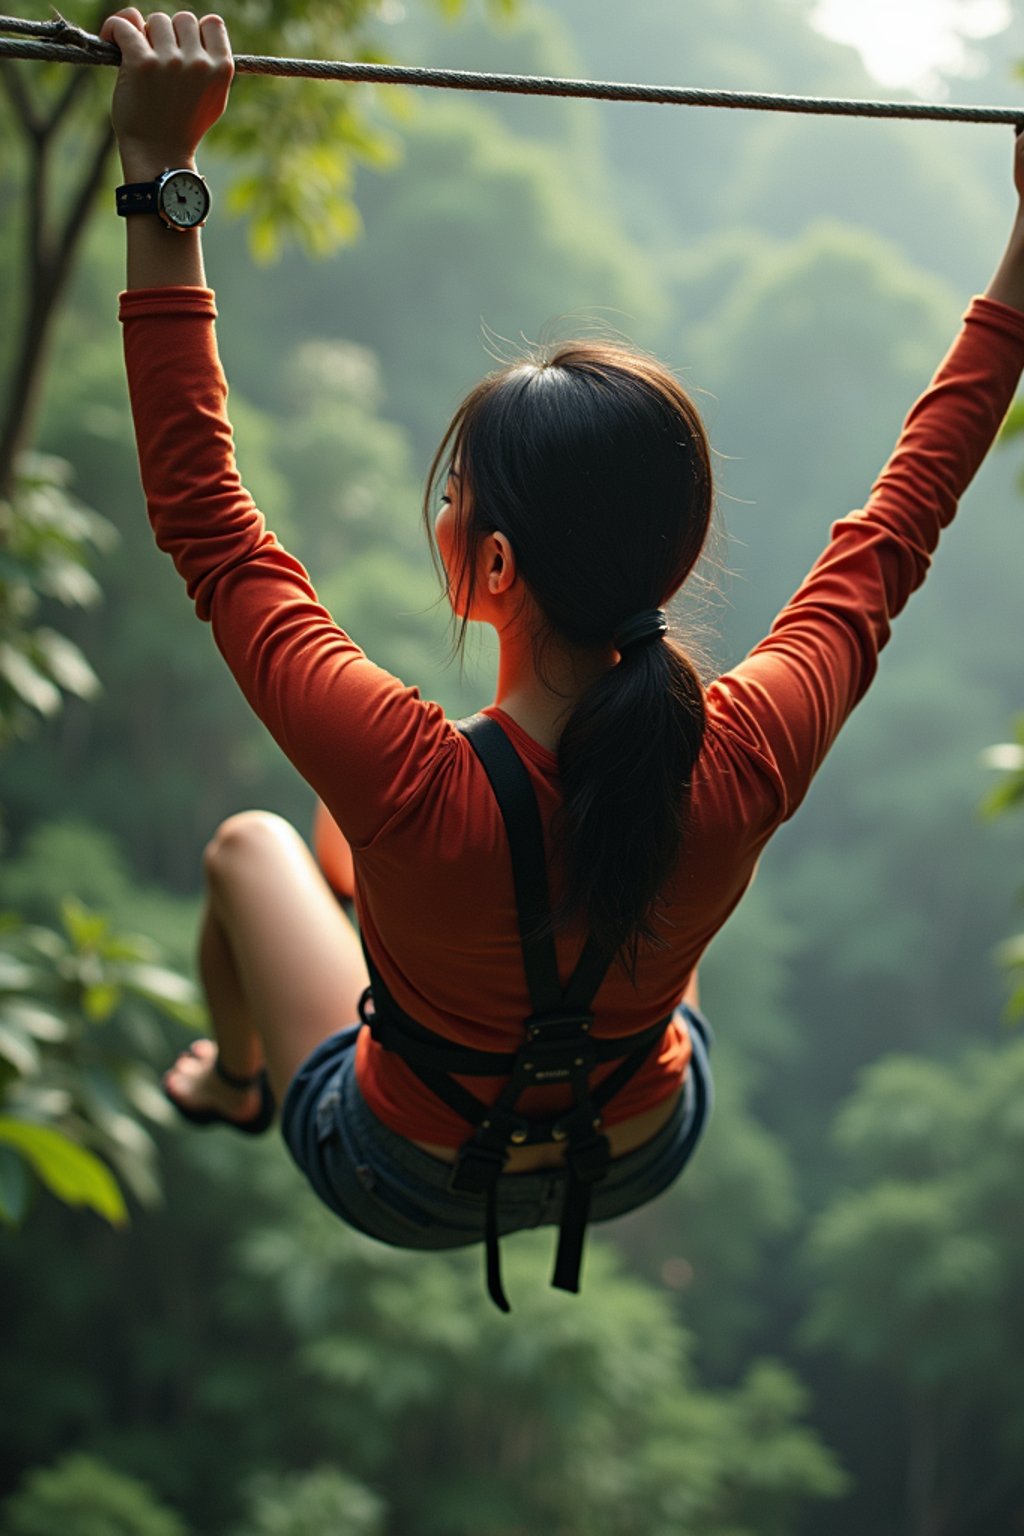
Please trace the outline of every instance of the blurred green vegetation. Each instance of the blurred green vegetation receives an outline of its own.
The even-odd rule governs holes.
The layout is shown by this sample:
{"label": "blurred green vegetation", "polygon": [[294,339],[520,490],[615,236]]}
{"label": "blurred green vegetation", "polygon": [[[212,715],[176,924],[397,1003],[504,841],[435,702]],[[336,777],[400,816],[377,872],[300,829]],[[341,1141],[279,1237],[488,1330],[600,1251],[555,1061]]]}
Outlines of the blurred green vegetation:
{"label": "blurred green vegetation", "polygon": [[[368,1244],[319,1211],[278,1148],[167,1132],[129,1097],[117,1109],[153,1150],[78,1139],[118,1171],[134,1221],[124,1230],[18,1190],[0,1160],[1,1187],[25,1206],[21,1233],[3,1236],[0,1306],[7,1323],[0,1533],[97,1536],[282,1536],[331,1529],[357,1536],[512,1536],[544,1527],[568,1536],[799,1536],[1015,1536],[1024,1504],[1019,1350],[1021,1046],[1005,1033],[1006,975],[994,961],[1021,883],[1019,821],[976,814],[989,782],[978,758],[1020,708],[1019,584],[1024,541],[1013,442],[985,468],[854,721],[703,968],[704,1001],[716,1027],[716,1122],[691,1171],[655,1205],[593,1235],[581,1299],[548,1292],[549,1239],[510,1241],[511,1324],[485,1302],[478,1255],[417,1257]],[[1010,218],[1010,136],[989,129],[795,120],[582,103],[317,90],[308,119],[284,83],[243,81],[209,161],[216,196],[245,175],[260,242],[340,199],[318,234],[361,238],[316,261],[287,241],[271,266],[251,262],[246,225],[219,196],[207,243],[243,471],[277,530],[308,565],[328,604],[374,658],[460,714],[488,700],[488,650],[461,676],[445,668],[446,625],[419,528],[420,473],[462,389],[523,339],[596,328],[653,346],[701,393],[719,455],[721,564],[683,610],[712,666],[725,666],[757,639],[819,550],[832,520],[859,503],[972,293],[984,285]],[[187,971],[202,844],[225,813],[261,803],[306,826],[312,798],[248,715],[143,519],[114,319],[122,240],[114,218],[95,217],[57,327],[36,448],[74,468],[50,477],[84,528],[115,530],[83,557],[104,603],[63,609],[45,591],[21,627],[63,634],[87,663],[48,681],[91,693],[44,718],[29,701],[38,729],[4,750],[2,906],[22,914],[4,945],[48,931],[71,964],[132,965],[151,961],[99,952],[138,931]],[[854,95],[876,94],[853,54],[812,31],[807,2],[522,0],[514,18],[468,0],[451,28],[423,5],[349,9],[363,49],[411,62]],[[46,1007],[111,1080],[171,1049],[167,1026],[127,991],[107,1021],[88,1024],[80,992]],[[247,6],[247,47],[338,56],[345,48],[343,7]],[[955,84],[956,96],[1010,98],[1024,22],[988,43],[989,75]],[[0,287],[0,363],[11,365],[18,284]],[[38,1062],[45,1096],[62,1047],[31,1033],[20,1062]],[[146,1214],[129,1176],[149,1169],[164,1207]],[[14,273],[20,223],[0,220],[0,263]],[[260,158],[291,139],[321,170]],[[360,158],[349,130],[356,110],[379,147]],[[6,157],[0,182],[16,198],[25,167]],[[21,646],[45,682],[55,653]]]}

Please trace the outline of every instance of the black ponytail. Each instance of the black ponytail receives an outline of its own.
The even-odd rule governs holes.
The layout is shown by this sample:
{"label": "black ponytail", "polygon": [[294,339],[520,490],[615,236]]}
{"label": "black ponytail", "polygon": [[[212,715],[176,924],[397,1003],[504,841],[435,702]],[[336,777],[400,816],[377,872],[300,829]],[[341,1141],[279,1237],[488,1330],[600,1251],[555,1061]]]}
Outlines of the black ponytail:
{"label": "black ponytail", "polygon": [[[550,638],[607,655],[623,625],[644,610],[658,609],[676,592],[698,559],[710,526],[712,495],[710,452],[699,414],[675,377],[645,355],[606,343],[563,343],[547,360],[510,367],[479,384],[456,413],[431,467],[425,509],[429,530],[434,489],[443,472],[457,462],[465,507],[458,571],[447,573],[464,615],[471,608],[478,542],[487,532],[500,531],[511,542],[520,572],[549,628],[537,637],[538,670]],[[578,920],[634,974],[639,944],[667,942],[658,918],[658,897],[681,856],[692,776],[703,738],[705,719],[702,685],[685,651],[669,636],[650,636],[624,650],[575,703],[560,736],[558,760],[564,803],[557,828],[567,871],[564,899],[554,915],[560,924]]]}
{"label": "black ponytail", "polygon": [[692,664],[679,646],[666,639],[628,654],[585,692],[571,714],[559,740],[558,761],[564,799],[561,828],[569,876],[562,920],[583,917],[597,940],[619,955],[633,974],[640,940],[664,944],[656,922],[656,899],[676,864],[685,832],[690,782],[704,733],[704,694]]}

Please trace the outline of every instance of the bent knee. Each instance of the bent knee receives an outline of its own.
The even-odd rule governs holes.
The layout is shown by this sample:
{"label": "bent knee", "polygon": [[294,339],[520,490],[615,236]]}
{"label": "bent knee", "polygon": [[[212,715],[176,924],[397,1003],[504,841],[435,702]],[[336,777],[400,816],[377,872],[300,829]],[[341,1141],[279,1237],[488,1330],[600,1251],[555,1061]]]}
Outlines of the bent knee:
{"label": "bent knee", "polygon": [[290,823],[275,813],[257,810],[236,813],[221,823],[205,848],[203,859],[204,874],[211,885],[215,885],[227,875],[264,864],[269,857],[294,847],[301,839]]}

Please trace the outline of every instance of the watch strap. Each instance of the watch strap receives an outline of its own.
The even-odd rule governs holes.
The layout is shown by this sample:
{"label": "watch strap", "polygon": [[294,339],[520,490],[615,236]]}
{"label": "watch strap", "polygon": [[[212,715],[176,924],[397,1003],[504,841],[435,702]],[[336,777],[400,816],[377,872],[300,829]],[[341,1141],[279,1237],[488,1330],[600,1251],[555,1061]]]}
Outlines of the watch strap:
{"label": "watch strap", "polygon": [[143,213],[150,214],[157,212],[156,194],[159,182],[155,180],[149,182],[125,184],[117,188],[115,193],[117,213],[123,216]]}

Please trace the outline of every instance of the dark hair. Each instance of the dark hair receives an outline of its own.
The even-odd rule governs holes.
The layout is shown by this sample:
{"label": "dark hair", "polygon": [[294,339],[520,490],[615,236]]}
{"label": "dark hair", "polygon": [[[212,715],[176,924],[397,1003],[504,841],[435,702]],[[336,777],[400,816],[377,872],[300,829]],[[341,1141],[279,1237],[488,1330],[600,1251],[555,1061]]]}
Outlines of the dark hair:
{"label": "dark hair", "polygon": [[[479,542],[488,532],[501,531],[514,549],[518,569],[550,629],[534,642],[538,647],[554,636],[575,646],[609,650],[618,627],[637,612],[660,607],[676,592],[702,552],[713,504],[710,451],[699,413],[677,380],[655,360],[615,343],[576,341],[561,344],[542,360],[509,366],[481,381],[457,409],[431,465],[423,509],[433,538],[433,502],[441,478],[456,463],[460,478],[459,569],[447,575],[468,610],[472,600]],[[557,757],[565,806],[557,828],[567,869],[566,897],[555,914],[559,924],[583,918],[590,932],[635,975],[639,939],[664,943],[656,928],[658,894],[677,863],[685,833],[692,771],[704,736],[703,687],[685,651],[668,636],[632,647],[579,698],[562,731]],[[461,650],[468,622],[464,616],[454,644]]]}

